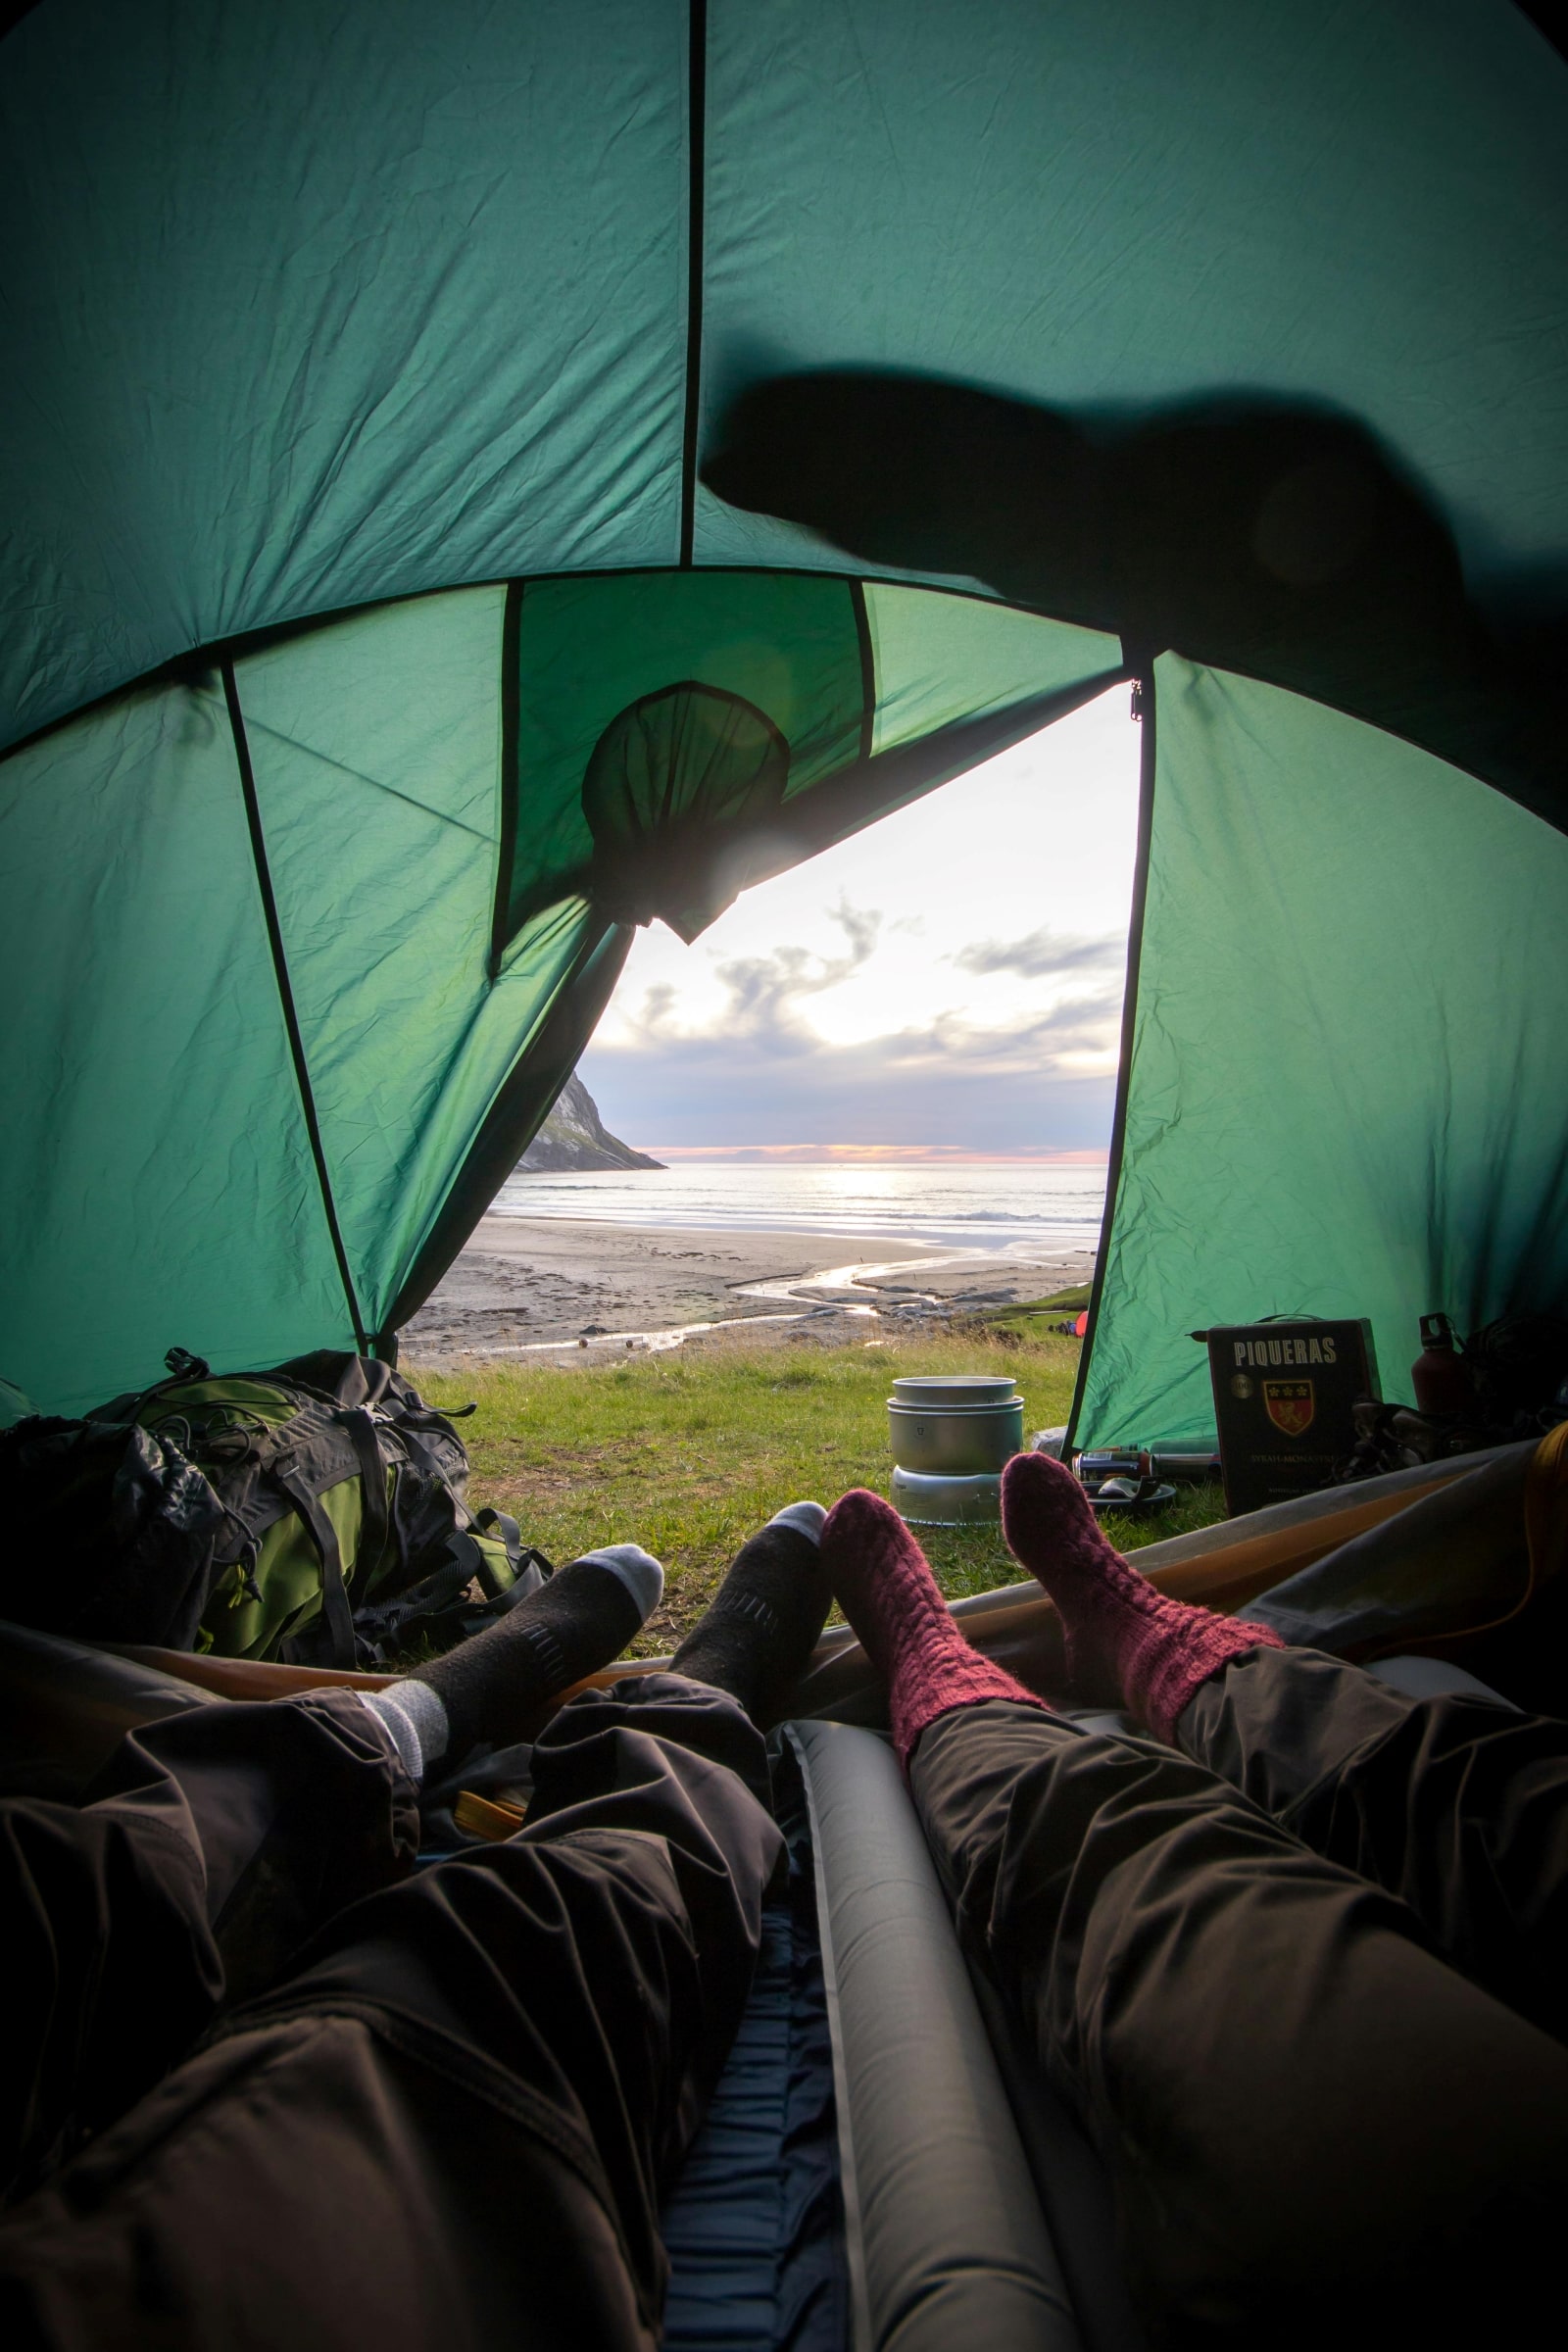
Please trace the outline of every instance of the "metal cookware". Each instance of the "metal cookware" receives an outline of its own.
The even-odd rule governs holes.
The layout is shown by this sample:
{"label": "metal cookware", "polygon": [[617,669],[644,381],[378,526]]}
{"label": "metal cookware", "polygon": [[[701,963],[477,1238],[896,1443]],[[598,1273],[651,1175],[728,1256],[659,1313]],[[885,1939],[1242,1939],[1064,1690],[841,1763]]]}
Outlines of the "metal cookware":
{"label": "metal cookware", "polygon": [[949,1478],[995,1476],[1011,1456],[1022,1449],[1024,1405],[1009,1377],[989,1375],[897,1378],[888,1405],[891,1444],[896,1466],[905,1471]]}

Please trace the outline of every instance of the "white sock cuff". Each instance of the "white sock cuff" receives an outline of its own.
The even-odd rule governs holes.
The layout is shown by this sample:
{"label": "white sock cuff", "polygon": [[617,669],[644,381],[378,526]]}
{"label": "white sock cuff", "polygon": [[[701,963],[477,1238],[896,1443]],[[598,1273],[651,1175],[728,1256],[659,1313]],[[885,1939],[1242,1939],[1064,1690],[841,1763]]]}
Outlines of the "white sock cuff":
{"label": "white sock cuff", "polygon": [[661,1562],[637,1544],[624,1544],[600,1548],[579,1556],[579,1561],[603,1567],[618,1579],[631,1595],[639,1610],[641,1621],[645,1623],[662,1598],[664,1582],[664,1573]]}
{"label": "white sock cuff", "polygon": [[422,1780],[427,1769],[445,1753],[450,1740],[450,1723],[443,1700],[431,1687],[416,1680],[401,1680],[380,1690],[356,1692],[364,1704],[382,1722],[409,1775],[417,1783]]}
{"label": "white sock cuff", "polygon": [[825,1507],[812,1500],[800,1500],[785,1506],[774,1514],[769,1524],[788,1526],[804,1536],[815,1545],[820,1545],[822,1529],[827,1515]]}

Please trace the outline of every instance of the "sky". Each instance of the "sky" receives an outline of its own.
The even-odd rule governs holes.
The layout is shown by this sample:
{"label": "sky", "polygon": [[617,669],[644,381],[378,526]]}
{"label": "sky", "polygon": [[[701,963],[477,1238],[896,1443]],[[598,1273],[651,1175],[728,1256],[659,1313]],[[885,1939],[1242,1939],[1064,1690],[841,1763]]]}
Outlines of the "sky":
{"label": "sky", "polygon": [[689,948],[658,922],[637,934],[624,973],[579,1070],[611,1131],[659,1156],[965,1158],[1104,1153],[1110,1128],[1136,830],[1139,739],[1125,684],[1052,728],[741,899]]}

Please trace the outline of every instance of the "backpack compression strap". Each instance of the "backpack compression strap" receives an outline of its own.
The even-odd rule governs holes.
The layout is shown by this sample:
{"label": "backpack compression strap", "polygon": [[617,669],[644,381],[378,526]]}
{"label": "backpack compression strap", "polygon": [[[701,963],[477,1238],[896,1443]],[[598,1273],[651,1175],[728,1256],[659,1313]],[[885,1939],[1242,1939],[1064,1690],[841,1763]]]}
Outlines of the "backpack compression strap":
{"label": "backpack compression strap", "polygon": [[274,1466],[269,1473],[273,1483],[286,1497],[305,1525],[320,1558],[322,1575],[322,1608],[332,1645],[332,1667],[352,1671],[357,1661],[356,1638],[337,1532],[320,1501],[304,1480],[285,1468]]}

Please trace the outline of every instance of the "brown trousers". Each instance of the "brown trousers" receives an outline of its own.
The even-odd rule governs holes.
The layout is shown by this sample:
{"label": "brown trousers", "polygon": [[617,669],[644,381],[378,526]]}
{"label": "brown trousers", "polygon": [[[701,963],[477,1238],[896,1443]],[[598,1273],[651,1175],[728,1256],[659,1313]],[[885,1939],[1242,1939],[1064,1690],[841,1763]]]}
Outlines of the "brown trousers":
{"label": "brown trousers", "polygon": [[1047,2076],[1074,2106],[1106,2162],[1151,2334],[1164,2343],[1321,2347],[1326,2337],[1465,2346],[1534,2329],[1534,2313],[1559,2300],[1561,2217],[1568,2189],[1568,1729],[1472,1699],[1412,1700],[1317,1652],[1258,1650],[1200,1690],[1179,1726],[1185,1755],[1145,1740],[1110,1740],[1020,1706],[995,1702],[937,1720],[915,1751],[911,1787],[969,1951],[1007,1996]]}
{"label": "brown trousers", "polygon": [[[0,1868],[12,1945],[23,1952],[0,2111],[18,2188],[40,2182],[0,2224],[0,2325],[8,2347],[207,2347],[209,2352],[469,2351],[484,2347],[654,2347],[666,2274],[657,2209],[683,2157],[739,2021],[758,1946],[762,1896],[783,1845],[768,1812],[763,1740],[733,1700],[682,1678],[661,1675],[582,1696],[562,1711],[535,1748],[535,1804],[520,1836],[413,1873],[414,1794],[375,1720],[350,1696],[205,1709],[151,1726],[122,1743],[107,1784],[82,1810],[20,1801],[0,1809]],[[223,1976],[243,1957],[252,1999],[230,2006]],[[256,1986],[314,1929],[273,1987]]]}
{"label": "brown trousers", "polygon": [[[0,2039],[0,2145],[20,2200],[0,2224],[0,2320],[8,2346],[411,2351],[656,2344],[664,2267],[656,2219],[741,2013],[779,1840],[767,1813],[761,1739],[730,1700],[662,1676],[572,1702],[538,1744],[535,1812],[519,1838],[412,1874],[413,1794],[374,1720],[349,1698],[194,1711],[131,1737],[82,1810],[19,1800],[0,1809],[12,2033]],[[1075,2104],[1107,2161],[1153,2334],[1171,2345],[1314,2346],[1334,2336],[1472,2346],[1516,2331],[1556,2294],[1556,2239],[1568,2180],[1568,2056],[1561,2045],[1568,1729],[1466,1700],[1410,1701],[1314,1653],[1256,1652],[1199,1692],[1180,1729],[1190,1754],[1088,1734],[1040,1711],[994,1703],[936,1722],[917,1749],[911,1783],[969,1948],[1009,1994],[1049,2076]]]}

